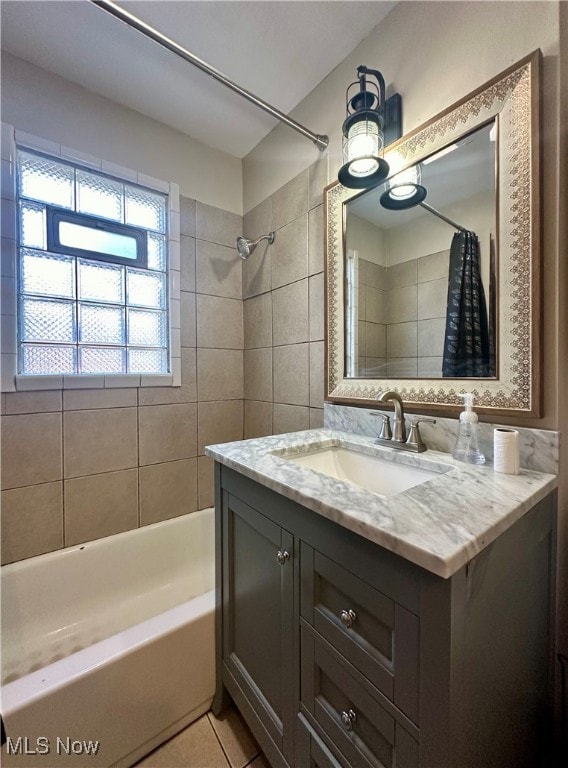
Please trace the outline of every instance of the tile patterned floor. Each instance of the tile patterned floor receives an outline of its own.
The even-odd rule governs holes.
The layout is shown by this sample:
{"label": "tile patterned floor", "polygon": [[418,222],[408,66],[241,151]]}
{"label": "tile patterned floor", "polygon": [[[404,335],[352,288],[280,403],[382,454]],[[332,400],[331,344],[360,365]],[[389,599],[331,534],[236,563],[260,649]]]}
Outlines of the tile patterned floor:
{"label": "tile patterned floor", "polygon": [[271,768],[237,709],[232,706],[217,719],[210,711],[137,763],[136,768]]}

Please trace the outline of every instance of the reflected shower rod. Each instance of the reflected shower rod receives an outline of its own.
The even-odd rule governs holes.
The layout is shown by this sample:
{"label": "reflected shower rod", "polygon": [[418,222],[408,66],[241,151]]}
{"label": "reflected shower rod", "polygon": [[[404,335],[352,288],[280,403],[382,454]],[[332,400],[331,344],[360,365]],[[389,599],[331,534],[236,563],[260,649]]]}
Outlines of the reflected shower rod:
{"label": "reflected shower rod", "polygon": [[420,202],[419,205],[448,224],[459,231],[464,232],[470,231],[464,227],[456,223],[444,215],[428,204],[424,202]]}
{"label": "reflected shower rod", "polygon": [[329,138],[325,135],[316,134],[268,103],[232,81],[216,69],[140,19],[110,0],[89,0],[95,5],[131,27],[212,77],[256,106],[287,125],[312,141],[322,153],[326,149],[329,143]]}

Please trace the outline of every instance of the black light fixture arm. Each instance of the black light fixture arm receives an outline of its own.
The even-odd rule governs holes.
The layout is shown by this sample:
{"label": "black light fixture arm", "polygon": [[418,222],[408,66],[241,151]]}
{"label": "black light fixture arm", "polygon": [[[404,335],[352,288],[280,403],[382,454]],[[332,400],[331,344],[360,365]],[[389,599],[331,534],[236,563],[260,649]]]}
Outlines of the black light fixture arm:
{"label": "black light fixture arm", "polygon": [[316,134],[268,103],[232,81],[216,69],[146,23],[111,0],[89,0],[95,5],[131,27],[212,77],[273,117],[284,123],[313,142],[322,153],[329,145],[329,138],[325,135]]}
{"label": "black light fixture arm", "polygon": [[369,68],[364,65],[360,65],[357,69],[361,86],[361,91],[367,91],[366,75],[368,74],[372,75],[376,78],[379,88],[379,103],[376,108],[380,111],[383,111],[386,98],[386,87],[384,78],[381,72],[377,70]]}

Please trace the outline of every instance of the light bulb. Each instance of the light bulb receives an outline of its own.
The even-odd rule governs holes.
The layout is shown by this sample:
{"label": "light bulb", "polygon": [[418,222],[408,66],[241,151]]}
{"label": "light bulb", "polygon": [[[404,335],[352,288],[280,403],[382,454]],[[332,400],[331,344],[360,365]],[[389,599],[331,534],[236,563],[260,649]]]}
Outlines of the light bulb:
{"label": "light bulb", "polygon": [[345,162],[349,163],[349,172],[355,176],[366,176],[375,172],[379,165],[378,159],[379,152],[382,147],[382,137],[379,133],[378,125],[374,122],[362,120],[355,123],[349,130],[344,146],[344,156]]}

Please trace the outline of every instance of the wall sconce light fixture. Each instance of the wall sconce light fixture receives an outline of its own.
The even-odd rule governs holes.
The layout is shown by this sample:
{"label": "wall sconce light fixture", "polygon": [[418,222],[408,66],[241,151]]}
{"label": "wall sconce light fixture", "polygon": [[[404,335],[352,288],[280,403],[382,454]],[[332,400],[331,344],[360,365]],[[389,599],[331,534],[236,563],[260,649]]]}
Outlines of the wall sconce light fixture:
{"label": "wall sconce light fixture", "polygon": [[421,185],[421,166],[417,164],[397,173],[389,180],[387,190],[380,196],[380,202],[383,207],[390,210],[403,210],[411,208],[423,202],[427,195],[427,191],[425,187]]}
{"label": "wall sconce light fixture", "polygon": [[343,155],[344,163],[338,172],[338,179],[343,186],[356,189],[370,188],[380,183],[388,176],[389,166],[382,156],[384,147],[402,136],[402,120],[401,97],[397,94],[385,99],[385,80],[380,72],[362,65],[357,68],[358,79],[349,85],[346,92],[346,118],[343,124]]}

